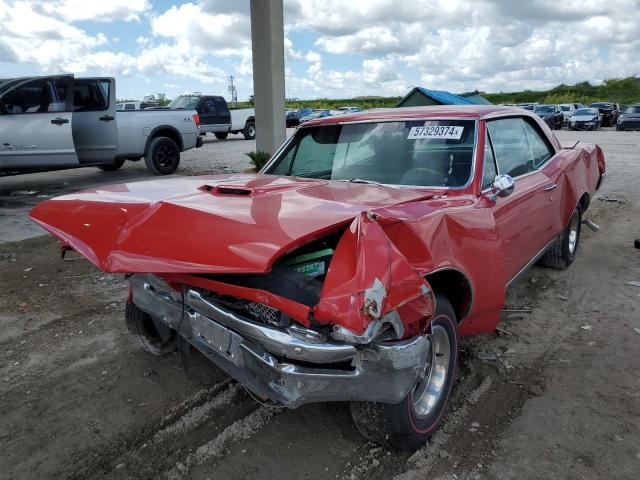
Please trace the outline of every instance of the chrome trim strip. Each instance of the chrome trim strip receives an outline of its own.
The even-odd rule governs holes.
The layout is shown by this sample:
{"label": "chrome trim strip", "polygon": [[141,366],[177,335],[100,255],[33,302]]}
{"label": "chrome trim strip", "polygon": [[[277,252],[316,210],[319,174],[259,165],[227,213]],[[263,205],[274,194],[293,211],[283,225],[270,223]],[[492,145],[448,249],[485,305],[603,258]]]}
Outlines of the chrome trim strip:
{"label": "chrome trim strip", "polygon": [[534,256],[526,265],[507,282],[505,288],[509,288],[512,283],[516,281],[524,275],[534,265],[536,261],[540,259],[552,244],[556,240],[557,236],[545,245],[543,249]]}

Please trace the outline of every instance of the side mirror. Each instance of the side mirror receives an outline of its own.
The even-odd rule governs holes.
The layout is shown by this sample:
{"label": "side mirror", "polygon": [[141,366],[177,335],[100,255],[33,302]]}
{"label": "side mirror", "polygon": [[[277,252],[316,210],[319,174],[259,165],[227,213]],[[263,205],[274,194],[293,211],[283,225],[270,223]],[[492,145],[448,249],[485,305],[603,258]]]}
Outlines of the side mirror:
{"label": "side mirror", "polygon": [[499,197],[506,197],[513,193],[515,186],[515,180],[510,176],[505,174],[501,174],[496,176],[492,186],[494,190],[494,194],[490,198],[491,201],[495,201]]}

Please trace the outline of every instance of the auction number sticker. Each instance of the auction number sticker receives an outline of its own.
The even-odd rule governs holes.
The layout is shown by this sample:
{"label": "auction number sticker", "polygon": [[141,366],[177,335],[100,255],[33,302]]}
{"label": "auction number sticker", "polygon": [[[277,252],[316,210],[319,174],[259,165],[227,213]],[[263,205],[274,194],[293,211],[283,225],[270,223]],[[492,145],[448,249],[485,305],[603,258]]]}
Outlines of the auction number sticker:
{"label": "auction number sticker", "polygon": [[461,138],[464,128],[460,126],[446,126],[419,126],[411,128],[407,138],[415,140],[418,139],[432,138],[445,139],[453,139],[458,140]]}

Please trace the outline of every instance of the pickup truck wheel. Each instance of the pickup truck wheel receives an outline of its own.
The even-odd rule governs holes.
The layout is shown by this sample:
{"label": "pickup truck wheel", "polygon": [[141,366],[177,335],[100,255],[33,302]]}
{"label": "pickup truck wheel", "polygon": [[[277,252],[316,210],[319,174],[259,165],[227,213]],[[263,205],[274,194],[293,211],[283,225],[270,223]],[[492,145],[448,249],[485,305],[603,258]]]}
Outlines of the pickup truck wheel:
{"label": "pickup truck wheel", "polygon": [[178,147],[172,139],[167,137],[157,137],[151,140],[147,153],[145,156],[145,163],[149,171],[157,175],[167,175],[175,172],[179,165],[180,159],[180,152]]}
{"label": "pickup truck wheel", "polygon": [[248,121],[250,122],[247,122],[243,130],[244,139],[251,140],[255,139],[256,131],[255,127],[255,123],[252,121]]}
{"label": "pickup truck wheel", "polygon": [[579,206],[573,212],[569,224],[561,234],[557,237],[549,248],[540,259],[540,264],[547,267],[558,269],[566,269],[574,260],[576,256],[579,244],[581,230],[582,212]]}
{"label": "pickup truck wheel", "polygon": [[457,372],[458,346],[458,334],[455,314],[447,298],[437,293],[436,298],[436,311],[431,326],[431,355],[424,369],[424,373],[400,403],[396,404],[386,404],[374,402],[351,402],[351,411],[356,427],[364,437],[376,443],[398,449],[411,450],[418,448],[428,441],[439,425],[445,412]]}
{"label": "pickup truck wheel", "polygon": [[108,172],[116,171],[118,170],[124,165],[125,161],[124,159],[119,159],[117,160],[116,160],[112,163],[108,164],[98,165],[98,168],[103,171]]}
{"label": "pickup truck wheel", "polygon": [[228,132],[215,132],[214,134],[217,139],[222,140],[226,139],[228,136]]}
{"label": "pickup truck wheel", "polygon": [[134,339],[137,345],[144,350],[154,355],[158,356],[167,354],[175,351],[176,347],[175,333],[172,332],[171,336],[165,341],[162,340],[154,323],[150,316],[145,312],[140,309],[132,302],[128,301],[125,310],[125,321],[127,329]]}

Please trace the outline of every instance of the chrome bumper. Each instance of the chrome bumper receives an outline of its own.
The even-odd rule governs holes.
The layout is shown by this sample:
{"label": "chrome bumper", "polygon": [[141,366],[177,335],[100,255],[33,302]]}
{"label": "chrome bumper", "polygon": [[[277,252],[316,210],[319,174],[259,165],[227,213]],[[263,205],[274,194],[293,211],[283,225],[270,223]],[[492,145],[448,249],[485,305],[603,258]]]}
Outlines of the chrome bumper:
{"label": "chrome bumper", "polygon": [[385,403],[398,403],[403,399],[423,371],[430,355],[430,343],[427,336],[415,337],[409,340],[390,343],[373,343],[358,347],[325,339],[313,331],[298,327],[285,331],[257,323],[208,300],[195,290],[187,290],[182,306],[182,294],[171,291],[163,282],[153,275],[133,275],[130,279],[134,303],[141,309],[175,329],[188,341],[227,373],[255,393],[289,408],[295,408],[306,403],[329,401],[373,401]]}

